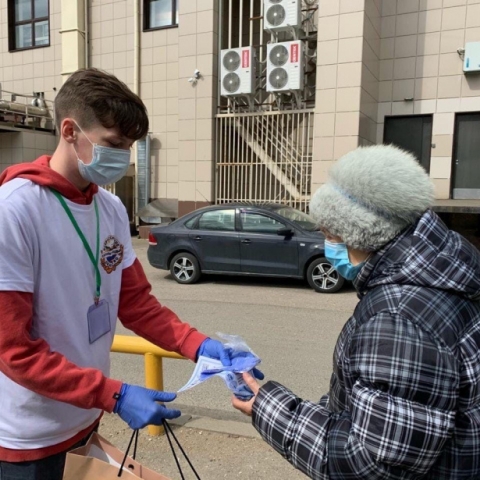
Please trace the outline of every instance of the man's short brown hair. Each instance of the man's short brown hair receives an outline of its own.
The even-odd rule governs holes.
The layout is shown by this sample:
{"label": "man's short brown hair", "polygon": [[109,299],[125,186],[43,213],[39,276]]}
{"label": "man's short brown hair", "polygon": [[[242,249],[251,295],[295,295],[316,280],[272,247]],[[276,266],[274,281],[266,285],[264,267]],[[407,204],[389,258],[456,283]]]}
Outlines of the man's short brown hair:
{"label": "man's short brown hair", "polygon": [[61,88],[55,100],[55,111],[57,128],[60,129],[61,122],[68,117],[72,117],[77,121],[81,128],[87,128],[99,124],[106,128],[116,127],[123,136],[133,140],[139,140],[147,134],[149,126],[148,114],[145,106],[141,99],[129,89],[127,85],[111,74],[95,68],[80,69],[72,74]]}

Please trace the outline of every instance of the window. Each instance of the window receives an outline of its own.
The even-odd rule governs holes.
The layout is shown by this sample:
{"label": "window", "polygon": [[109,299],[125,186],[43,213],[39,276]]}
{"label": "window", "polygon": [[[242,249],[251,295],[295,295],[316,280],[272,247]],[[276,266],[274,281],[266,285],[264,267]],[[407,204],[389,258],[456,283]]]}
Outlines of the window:
{"label": "window", "polygon": [[235,231],[235,210],[231,209],[226,210],[215,210],[204,213],[201,217],[198,224],[198,229],[205,230],[228,231]]}
{"label": "window", "polygon": [[176,27],[178,24],[178,5],[180,0],[144,0],[144,30],[149,30]]}
{"label": "window", "polygon": [[184,225],[189,229],[193,229],[198,218],[198,216],[199,215],[195,216],[186,222],[185,223]]}
{"label": "window", "polygon": [[244,232],[258,233],[266,233],[277,234],[278,230],[285,227],[285,225],[277,220],[271,217],[265,215],[249,212],[242,212],[241,215],[242,224],[242,228]]}
{"label": "window", "polygon": [[291,207],[284,207],[277,210],[276,211],[277,214],[293,222],[297,225],[305,230],[310,231],[315,231],[317,225],[315,221],[312,217],[301,211],[295,209]]}
{"label": "window", "polygon": [[48,46],[50,45],[49,32],[49,0],[8,0],[8,7],[9,29],[9,50],[12,51]]}

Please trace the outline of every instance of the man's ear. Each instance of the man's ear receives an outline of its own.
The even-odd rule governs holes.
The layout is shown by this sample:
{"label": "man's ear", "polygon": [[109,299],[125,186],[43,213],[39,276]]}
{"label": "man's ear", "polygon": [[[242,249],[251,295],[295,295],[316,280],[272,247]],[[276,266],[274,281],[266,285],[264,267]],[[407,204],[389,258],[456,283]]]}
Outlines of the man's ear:
{"label": "man's ear", "polygon": [[65,139],[68,143],[74,143],[77,139],[77,128],[75,123],[72,119],[68,118],[65,118],[61,123],[60,129],[60,133],[61,137]]}

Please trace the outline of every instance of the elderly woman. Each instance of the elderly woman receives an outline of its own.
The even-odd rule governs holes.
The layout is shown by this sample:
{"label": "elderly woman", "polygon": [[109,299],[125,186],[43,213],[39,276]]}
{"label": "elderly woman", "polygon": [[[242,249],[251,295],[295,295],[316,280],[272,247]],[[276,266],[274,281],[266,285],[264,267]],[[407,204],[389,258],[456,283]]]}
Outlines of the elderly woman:
{"label": "elderly woman", "polygon": [[256,395],[250,402],[233,401],[235,407],[252,417],[253,424],[265,440],[294,466],[314,479],[425,479],[480,479],[480,254],[467,240],[446,227],[432,210],[433,188],[428,176],[411,155],[392,146],[372,146],[358,149],[346,155],[332,168],[330,180],[317,191],[311,202],[311,213],[326,236],[325,255],[344,277],[353,280],[360,302],[341,332],[334,353],[330,392],[317,403],[303,400],[279,383],[271,381],[260,387],[249,375],[244,376]]}

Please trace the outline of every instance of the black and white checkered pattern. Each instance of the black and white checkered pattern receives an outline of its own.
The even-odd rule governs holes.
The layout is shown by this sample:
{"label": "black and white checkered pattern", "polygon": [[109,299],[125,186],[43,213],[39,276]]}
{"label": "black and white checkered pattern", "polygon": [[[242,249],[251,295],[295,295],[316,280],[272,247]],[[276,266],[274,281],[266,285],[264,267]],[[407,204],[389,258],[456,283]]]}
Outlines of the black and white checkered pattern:
{"label": "black and white checkered pattern", "polygon": [[261,388],[253,409],[253,423],[264,439],[297,468],[312,478],[341,480],[418,479],[447,480],[480,479],[480,253],[461,236],[448,230],[434,212],[425,213],[418,223],[373,256],[363,268],[355,283],[361,299],[353,315],[345,325],[336,345],[330,391],[318,404],[302,400],[277,382],[269,382]]}

